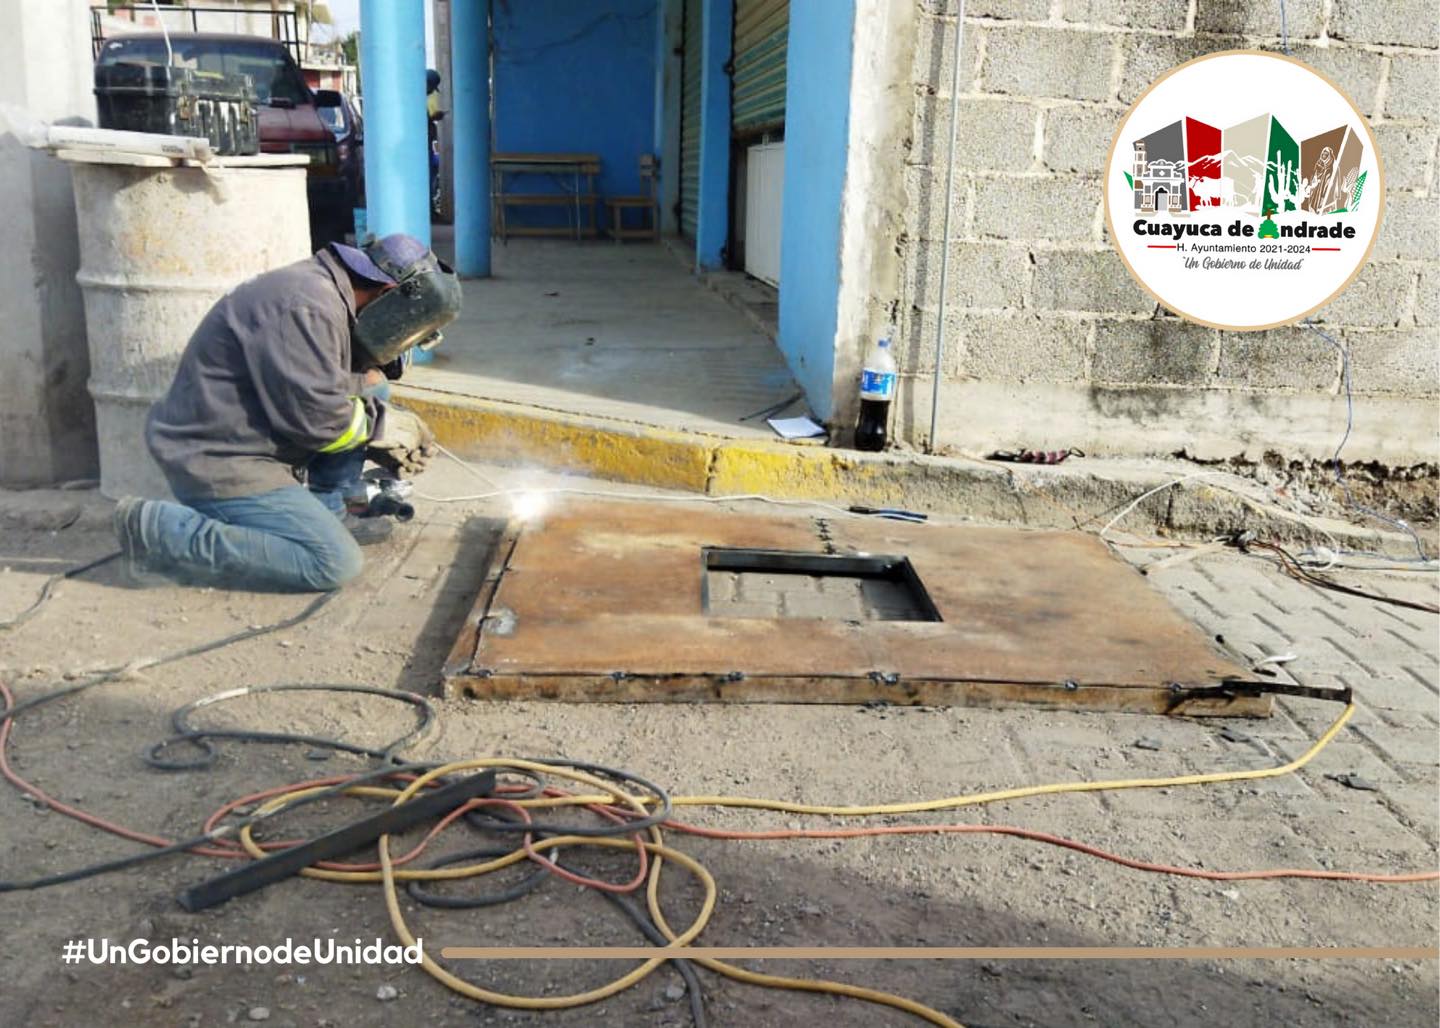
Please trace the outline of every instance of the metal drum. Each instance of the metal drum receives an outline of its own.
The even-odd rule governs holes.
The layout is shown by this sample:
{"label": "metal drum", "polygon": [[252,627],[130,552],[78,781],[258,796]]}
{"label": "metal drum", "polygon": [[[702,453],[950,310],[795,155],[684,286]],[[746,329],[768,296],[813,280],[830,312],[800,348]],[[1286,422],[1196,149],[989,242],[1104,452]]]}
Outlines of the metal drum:
{"label": "metal drum", "polygon": [[91,372],[88,387],[95,404],[102,491],[106,496],[169,497],[168,485],[145,447],[144,428],[149,408],[168,388],[190,335],[205,313],[225,292],[254,275],[310,256],[304,168],[297,167],[221,167],[210,171],[188,167],[145,167],[72,158],[81,258],[77,279],[83,291]]}

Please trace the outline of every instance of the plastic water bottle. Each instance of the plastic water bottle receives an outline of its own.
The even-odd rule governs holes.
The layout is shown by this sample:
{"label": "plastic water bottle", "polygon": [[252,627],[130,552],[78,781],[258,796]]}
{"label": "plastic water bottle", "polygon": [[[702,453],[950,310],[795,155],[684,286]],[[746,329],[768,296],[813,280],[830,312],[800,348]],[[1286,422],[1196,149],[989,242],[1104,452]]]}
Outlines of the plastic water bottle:
{"label": "plastic water bottle", "polygon": [[855,434],[855,448],[864,451],[879,451],[885,448],[890,405],[894,395],[896,380],[896,366],[890,350],[890,338],[880,338],[865,360],[861,376],[860,387],[860,412]]}

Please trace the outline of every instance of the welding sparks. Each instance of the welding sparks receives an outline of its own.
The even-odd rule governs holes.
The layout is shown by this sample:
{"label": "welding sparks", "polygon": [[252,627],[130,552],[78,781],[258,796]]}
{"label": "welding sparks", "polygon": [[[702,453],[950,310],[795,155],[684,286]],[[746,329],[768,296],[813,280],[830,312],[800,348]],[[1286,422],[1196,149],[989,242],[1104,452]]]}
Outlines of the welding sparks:
{"label": "welding sparks", "polygon": [[548,505],[548,499],[543,492],[527,490],[514,495],[511,499],[512,516],[521,521],[535,521],[543,515]]}

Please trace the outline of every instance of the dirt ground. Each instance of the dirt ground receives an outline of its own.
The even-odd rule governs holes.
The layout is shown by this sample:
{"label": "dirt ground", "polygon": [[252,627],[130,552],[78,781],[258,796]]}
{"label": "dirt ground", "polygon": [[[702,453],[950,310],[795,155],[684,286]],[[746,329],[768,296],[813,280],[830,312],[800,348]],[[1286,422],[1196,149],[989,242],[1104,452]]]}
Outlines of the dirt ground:
{"label": "dirt ground", "polygon": [[[1437,887],[1284,880],[1225,883],[1141,873],[1062,849],[991,835],[754,842],[703,840],[671,834],[668,840],[705,863],[719,883],[719,907],[699,942],[712,945],[1181,946],[1424,946],[1436,943],[1440,904]],[[1029,783],[1264,766],[1295,756],[1335,712],[1296,700],[1265,722],[1233,723],[1247,743],[1221,739],[1224,722],[1036,711],[887,707],[495,704],[436,700],[437,730],[405,755],[416,760],[563,756],[633,769],[677,793],[738,793],[817,802],[905,801]],[[415,968],[66,966],[59,957],[66,939],[96,937],[264,944],[325,938],[395,941],[378,888],[292,879],[199,915],[184,912],[175,895],[228,865],[187,855],[56,888],[0,895],[9,940],[0,956],[0,1025],[211,1025],[277,1025],[688,1025],[680,976],[665,967],[602,1004],[532,1013],[464,1000]],[[228,687],[290,683],[365,683],[436,696],[440,665],[477,590],[504,503],[423,504],[420,517],[370,552],[365,574],[306,624],[117,680],[19,717],[9,752],[15,770],[58,799],[153,833],[182,837],[222,803],[269,786],[372,766],[366,759],[295,746],[222,742],[210,770],[158,772],[140,754],[169,734],[172,709]],[[1334,748],[1292,778],[1124,795],[1068,794],[903,820],[1026,825],[1148,860],[1219,869],[1293,866],[1400,872],[1436,868],[1437,724],[1435,618],[1409,611],[1354,645],[1372,656],[1403,641],[1421,656],[1371,661],[1378,675],[1409,683],[1400,699],[1370,702]],[[1440,1017],[1435,961],[863,961],[765,962],[764,971],[847,981],[915,998],[974,1028],[1007,1026],[1434,1025]],[[158,655],[298,613],[309,598],[169,587],[127,590],[113,566],[62,584],[38,617],[0,636],[0,673],[21,700],[63,683],[69,673]],[[466,911],[402,905],[432,955],[443,945],[644,945],[639,932],[591,890],[552,880],[520,902]],[[409,730],[412,712],[380,698],[303,692],[242,699],[196,716],[199,723],[342,737],[378,745]],[[113,549],[98,496],[76,493],[77,517],[13,524],[0,543],[0,619],[25,607],[48,574]],[[20,880],[136,852],[140,848],[51,811],[0,787],[0,879]],[[1246,661],[1287,646],[1241,609],[1298,587],[1253,558],[1221,557],[1185,566],[1209,575],[1151,580],[1175,600],[1214,603],[1228,642]],[[699,971],[710,1025],[918,1025],[909,1015],[863,1002],[748,986]],[[489,989],[556,996],[603,984],[630,964],[567,961],[470,963],[460,973]],[[742,829],[799,825],[790,814],[688,810],[690,820]],[[357,814],[356,800],[310,808],[279,830],[305,835]],[[665,903],[676,923],[695,913],[699,890],[672,868]],[[574,867],[619,881],[633,873],[633,857],[575,853]],[[453,468],[429,473],[421,485],[440,496],[482,488]],[[1331,620],[1357,626],[1373,605],[1344,599]],[[1335,624],[1288,641],[1304,663]],[[459,829],[437,840],[435,854],[476,845]],[[1377,791],[1355,791],[1326,775],[1359,772]]]}

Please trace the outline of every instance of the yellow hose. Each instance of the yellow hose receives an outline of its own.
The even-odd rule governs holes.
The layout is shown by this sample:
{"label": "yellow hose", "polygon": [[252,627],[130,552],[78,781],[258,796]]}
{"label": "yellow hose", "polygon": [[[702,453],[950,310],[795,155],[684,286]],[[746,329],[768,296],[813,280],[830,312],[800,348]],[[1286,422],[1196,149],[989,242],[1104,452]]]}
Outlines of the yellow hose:
{"label": "yellow hose", "polygon": [[[665,844],[659,827],[650,827],[648,843],[621,837],[561,836],[543,839],[544,850],[585,845],[634,851],[642,847],[654,858],[647,884],[647,902],[652,919],[676,952],[673,956],[651,958],[605,986],[565,996],[532,997],[493,992],[463,980],[425,954],[421,959],[425,971],[458,994],[497,1006],[536,1010],[572,1008],[603,1000],[639,982],[668,959],[686,959],[733,980],[765,987],[824,993],[858,999],[907,1012],[942,1028],[964,1028],[948,1015],[905,997],[839,982],[761,974],[714,959],[687,956],[684,948],[700,935],[714,911],[718,888],[706,868],[692,857]],[[1356,711],[1353,701],[1309,748],[1295,760],[1269,768],[1151,778],[1045,784],[917,802],[867,805],[817,805],[730,795],[674,797],[674,806],[720,806],[799,814],[855,817],[926,812],[1054,794],[1184,786],[1263,779],[1293,773],[1307,764],[1335,738]],[[348,794],[405,803],[429,783],[442,777],[485,768],[513,768],[566,779],[599,789],[598,794],[516,800],[519,806],[545,808],[593,805],[626,806],[643,818],[654,798],[636,796],[584,771],[514,758],[487,758],[449,763],[425,773],[402,789],[360,785]],[[523,847],[503,857],[472,865],[429,869],[395,868],[390,849],[390,835],[379,837],[379,871],[347,872],[310,868],[300,872],[308,877],[337,882],[381,882],[391,925],[405,946],[416,944],[401,910],[396,883],[403,880],[461,879],[498,870],[529,858]],[[665,859],[673,860],[699,879],[706,893],[693,923],[678,934],[665,917],[659,901],[660,878]],[[269,814],[321,789],[317,787],[284,793],[267,801],[259,810]],[[253,857],[265,855],[247,825],[239,834],[240,842]]]}
{"label": "yellow hose", "polygon": [[[535,1010],[572,1008],[603,1000],[636,984],[670,958],[663,957],[650,958],[624,975],[603,986],[580,993],[551,997],[528,997],[496,992],[479,987],[456,976],[422,951],[422,967],[433,977],[454,991],[469,998],[499,1006]],[[672,938],[674,947],[684,947],[701,933],[713,912],[717,894],[714,879],[700,863],[682,852],[657,843],[644,843],[644,848],[658,856],[668,856],[695,874],[705,887],[705,898],[695,920],[686,931]],[[387,836],[381,836],[379,849],[384,883],[385,902],[392,926],[404,945],[412,946],[416,944],[400,909]],[[545,850],[561,846],[582,845],[635,850],[635,840],[610,837],[559,836],[544,839]],[[452,770],[464,770],[464,764],[452,766]]]}
{"label": "yellow hose", "polygon": [[865,816],[928,812],[1053,794],[1167,787],[1262,779],[1292,773],[1305,765],[1330,743],[1354,713],[1355,706],[1352,702],[1318,740],[1301,756],[1283,765],[1253,770],[1194,774],[1163,778],[1124,779],[1094,782],[1072,782],[1023,787],[933,800],[891,804],[842,806],[805,804],[738,796],[682,796],[671,798],[674,806],[716,806],[760,809],[785,813],[840,816]]}

